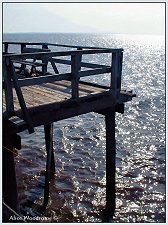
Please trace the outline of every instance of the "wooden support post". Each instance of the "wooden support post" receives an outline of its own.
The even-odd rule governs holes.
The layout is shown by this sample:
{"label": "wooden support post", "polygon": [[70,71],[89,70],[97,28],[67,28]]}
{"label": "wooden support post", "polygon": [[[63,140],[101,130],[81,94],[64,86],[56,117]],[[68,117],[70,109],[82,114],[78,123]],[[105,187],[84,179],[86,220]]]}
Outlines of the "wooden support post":
{"label": "wooden support post", "polygon": [[122,68],[123,52],[121,51],[117,51],[112,53],[112,60],[111,77],[111,89],[113,92],[115,97],[117,98],[118,95],[120,90],[121,90],[121,82]]}
{"label": "wooden support post", "polygon": [[71,68],[72,78],[71,82],[72,90],[72,98],[79,98],[79,71],[81,67],[81,60],[82,54],[80,53],[76,53],[76,54],[71,56]]}
{"label": "wooden support post", "polygon": [[[42,60],[42,64],[43,62],[44,64],[42,67],[42,74],[45,75],[47,71],[47,69],[48,61],[44,60]],[[46,44],[42,44],[42,49],[48,49],[48,45]]]}
{"label": "wooden support post", "polygon": [[123,56],[123,51],[119,51],[118,54],[118,70],[117,85],[117,89],[121,90],[121,85],[122,71]]}
{"label": "wooden support post", "polygon": [[[21,143],[18,143],[16,143],[16,140],[15,135],[11,135],[13,136],[9,136],[3,137],[3,159],[2,163],[3,165],[3,169],[2,173],[3,175],[2,179],[3,178],[2,182],[3,188],[2,193],[3,191],[3,201],[11,208],[17,213],[19,213],[18,195],[17,188],[16,177],[15,173],[14,154],[13,149],[15,145],[20,145],[21,147]],[[3,210],[4,216],[3,220],[7,222],[8,220],[9,222],[9,214],[4,211],[6,210]],[[17,139],[17,142],[20,141],[21,142],[21,139]]]}
{"label": "wooden support post", "polygon": [[11,74],[9,68],[9,66],[8,68],[6,64],[6,60],[7,59],[3,58],[3,69],[2,73],[3,71],[4,87],[5,94],[6,106],[6,112],[8,117],[9,115],[9,117],[14,114],[14,110],[13,95],[12,87]]}
{"label": "wooden support post", "polygon": [[[25,71],[26,67],[26,65],[25,64],[21,64],[20,71],[20,72]],[[24,53],[24,49],[26,46],[26,44],[22,43],[21,44],[21,53]]]}
{"label": "wooden support post", "polygon": [[14,66],[12,62],[8,57],[7,61],[8,60],[7,64],[9,72],[9,73],[11,76],[13,80],[14,88],[15,88],[19,103],[22,110],[23,115],[24,119],[27,123],[27,125],[29,133],[33,133],[34,132],[34,128],[29,115],[25,102],[23,96],[20,86],[19,87],[19,82],[16,74]]}
{"label": "wooden support post", "polygon": [[5,43],[4,46],[4,52],[7,53],[8,53],[8,43]]}
{"label": "wooden support post", "polygon": [[105,115],[106,133],[106,208],[103,220],[105,222],[109,222],[109,220],[113,218],[114,213],[115,209],[115,197],[116,199],[115,190],[115,184],[116,158],[116,150],[115,131],[115,106],[107,111]]}
{"label": "wooden support post", "polygon": [[53,174],[55,173],[55,163],[54,159],[53,144],[53,123],[45,125],[44,124],[45,140],[46,144],[47,158],[46,166],[45,183],[44,196],[43,209],[45,209],[48,203],[49,195],[49,184]]}

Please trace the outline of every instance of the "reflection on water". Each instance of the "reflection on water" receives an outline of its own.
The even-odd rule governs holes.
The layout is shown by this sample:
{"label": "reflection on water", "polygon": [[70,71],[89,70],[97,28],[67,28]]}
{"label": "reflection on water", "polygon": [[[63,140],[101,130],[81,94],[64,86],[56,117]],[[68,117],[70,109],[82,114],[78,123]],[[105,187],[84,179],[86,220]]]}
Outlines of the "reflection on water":
{"label": "reflection on water", "polygon": [[[34,41],[44,41],[71,44],[79,43],[83,45],[111,47],[120,47],[124,48],[123,75],[122,88],[131,90],[138,95],[130,102],[125,104],[125,114],[116,114],[116,131],[117,151],[116,178],[117,196],[116,201],[115,222],[165,222],[165,69],[164,44],[163,40],[159,37],[132,36],[93,35],[71,34],[64,35],[58,34],[22,36],[9,36],[7,40],[14,38],[17,40],[25,39],[26,41],[34,38]],[[102,212],[105,204],[105,130],[104,117],[95,113],[90,113],[81,116],[54,123],[54,143],[56,166],[56,173],[51,183],[50,190],[50,200],[45,215],[50,217],[52,222],[101,222]],[[26,207],[25,203],[29,200],[35,203],[34,207],[42,205],[43,197],[45,166],[46,152],[45,154],[43,127],[38,127],[35,134],[29,135],[25,132],[22,133],[23,141],[23,147],[16,158],[16,164],[19,192],[19,197],[22,207]],[[102,75],[94,77],[94,81],[105,84],[109,82],[109,76],[105,75],[102,79]],[[102,62],[106,63],[107,58],[102,57],[91,59],[96,63]],[[36,207],[31,211],[31,207],[27,207],[26,210],[32,213],[36,213]]]}

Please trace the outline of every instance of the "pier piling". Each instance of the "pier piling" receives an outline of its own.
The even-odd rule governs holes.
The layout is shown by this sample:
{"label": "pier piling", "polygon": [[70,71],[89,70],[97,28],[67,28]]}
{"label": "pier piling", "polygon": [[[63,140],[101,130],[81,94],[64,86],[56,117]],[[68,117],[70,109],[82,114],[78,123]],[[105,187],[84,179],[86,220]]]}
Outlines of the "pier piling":
{"label": "pier piling", "polygon": [[45,209],[48,203],[49,197],[49,184],[51,179],[55,172],[55,163],[54,159],[53,144],[53,123],[49,123],[51,124],[44,125],[45,139],[46,146],[47,158],[46,165],[45,182],[44,197],[43,208]]}
{"label": "pier piling", "polygon": [[109,220],[113,218],[116,204],[115,202],[116,200],[115,195],[116,195],[115,185],[115,181],[116,161],[116,149],[115,130],[115,107],[113,107],[106,111],[105,115],[106,135],[106,207],[104,216],[103,221],[105,222],[109,222]]}
{"label": "pier piling", "polygon": [[[3,155],[2,159],[3,159],[2,165],[3,163],[2,177],[3,191],[3,202],[6,204],[13,210],[17,213],[19,213],[18,193],[17,188],[16,176],[15,172],[14,153],[14,147],[20,148],[21,146],[21,140],[18,135],[14,134],[16,135],[4,136],[3,137]],[[4,222],[9,220],[8,219],[6,213],[6,211],[3,211],[4,217]],[[9,218],[9,212],[8,213],[7,212]]]}

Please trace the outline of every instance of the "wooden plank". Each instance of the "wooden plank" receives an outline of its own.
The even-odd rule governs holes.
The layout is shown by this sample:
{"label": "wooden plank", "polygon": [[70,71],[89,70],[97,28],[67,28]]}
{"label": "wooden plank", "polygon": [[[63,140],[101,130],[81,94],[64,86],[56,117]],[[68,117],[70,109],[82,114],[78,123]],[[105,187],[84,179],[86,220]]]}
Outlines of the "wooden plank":
{"label": "wooden plank", "polygon": [[[81,62],[81,67],[94,68],[108,68],[108,66],[99,64],[91,63]],[[47,59],[51,62],[55,62],[60,64],[71,65],[71,61],[70,60],[66,60],[55,58],[51,58],[51,57]]]}
{"label": "wooden plank", "polygon": [[[57,46],[61,47],[65,47],[68,48],[66,47],[70,48],[83,49],[92,49],[90,50],[98,49],[102,49],[100,50],[104,49],[102,50],[106,49],[110,49],[114,51],[113,52],[117,51],[119,50],[117,49],[111,48],[113,49],[109,48],[96,47],[90,46],[85,46],[71,45],[56,44],[51,43],[47,43],[49,47],[50,46],[56,46],[57,48]],[[123,51],[123,49],[122,48],[118,49],[121,51]]]}
{"label": "wooden plank", "polygon": [[[10,55],[11,59],[16,59],[23,58],[21,59],[32,58],[38,58],[36,57],[43,59],[44,56],[44,60],[47,55],[47,57],[64,56],[70,56],[75,55],[79,53],[79,54],[81,53],[82,55],[87,54],[92,54],[109,53],[121,51],[121,49],[114,49],[116,50],[110,49],[89,49],[87,50],[81,50],[67,51],[51,52],[44,52],[32,53],[16,54],[12,54]],[[5,55],[4,56],[5,58]]]}
{"label": "wooden plank", "polygon": [[[82,95],[82,93],[84,94],[88,94],[96,92],[101,92],[106,90],[106,89],[110,89],[108,88],[102,88],[102,85],[101,87],[97,86],[91,85],[86,82],[86,85],[85,82],[83,84],[82,81],[79,81],[79,90]],[[55,87],[56,84],[59,88],[58,91],[61,87],[61,86],[65,88],[66,88],[68,94],[70,91],[70,81],[68,81],[64,80],[64,81],[55,82],[53,83],[47,84],[47,86],[53,88],[51,87]]]}
{"label": "wooden plank", "polygon": [[[61,89],[62,92],[69,94],[71,93],[71,83],[68,81],[62,81],[64,82],[55,83],[57,82],[49,84],[48,83],[49,87],[50,87],[55,89],[55,85],[57,90]],[[92,90],[90,88],[88,93],[87,89],[83,88],[82,88],[80,85],[79,90],[81,94],[85,94],[95,92]]]}
{"label": "wooden plank", "polygon": [[[54,90],[50,88],[43,87],[39,86],[41,87],[31,87],[32,92],[35,93],[39,94],[39,96],[44,102],[46,104],[45,100],[46,101],[54,101],[53,102],[57,101],[61,101],[65,99],[66,96],[67,98],[70,97],[70,94],[66,94],[62,92],[56,91],[54,91]],[[47,99],[48,97],[48,100]]]}
{"label": "wooden plank", "polygon": [[16,41],[18,42],[14,41],[4,41],[3,43],[5,44],[6,43],[10,44],[13,45],[11,44],[16,45],[26,45],[24,46],[29,45],[42,45],[42,43],[36,42],[20,42]]}
{"label": "wooden plank", "polygon": [[29,89],[25,88],[24,87],[23,94],[26,104],[26,106],[28,102],[30,108],[30,106],[35,106],[36,104],[36,106],[52,102],[56,102],[54,100],[45,95],[45,93],[42,93],[42,90],[35,89],[31,88],[32,89],[28,88]]}
{"label": "wooden plank", "polygon": [[[96,47],[90,46],[86,46],[70,45],[59,44],[55,43],[57,44],[50,43],[46,43],[32,42],[16,42],[12,41],[14,42],[3,42],[3,44],[7,43],[10,44],[19,45],[23,44],[28,45],[45,45],[43,44],[50,46],[61,47],[72,48],[81,49],[79,48],[86,49],[104,49],[102,50],[107,49],[111,49],[109,48]],[[114,51],[119,49],[112,49]],[[120,50],[123,51],[122,47]]]}
{"label": "wooden plank", "polygon": [[22,51],[22,53],[28,53],[41,52],[50,52],[50,50],[45,48],[41,48],[40,50],[40,48],[36,48],[24,47]]}
{"label": "wooden plank", "polygon": [[89,76],[101,74],[108,73],[112,72],[111,71],[111,67],[106,67],[108,68],[103,68],[90,70],[84,71],[80,71],[79,74],[80,77],[84,77]]}
{"label": "wooden plank", "polygon": [[[53,97],[52,94],[51,90],[50,92],[45,92],[47,91],[43,88],[33,87],[29,88],[31,87],[25,89],[27,89],[26,91],[24,88],[23,94],[24,92],[25,102],[26,100],[26,103],[28,98],[35,102],[40,102],[44,104],[51,102],[55,102],[57,100],[57,96],[53,94]],[[30,90],[33,93],[29,94]]]}
{"label": "wooden plank", "polygon": [[54,94],[60,93],[62,95],[66,95],[70,97],[71,97],[71,91],[70,87],[67,87],[63,86],[59,83],[55,83],[57,82],[53,83],[42,84],[42,86],[49,89],[51,91],[49,92]]}
{"label": "wooden plank", "polygon": [[45,86],[42,85],[38,86],[37,85],[35,86],[26,87],[22,88],[22,90],[24,97],[26,103],[27,103],[27,99],[32,99],[32,101],[33,103],[33,100],[36,101],[39,99],[41,101],[43,101],[43,104],[47,104],[45,103],[48,102],[62,101],[66,99],[71,97],[71,94],[69,93],[63,93],[64,89],[60,89],[60,87],[55,85],[53,86],[57,88],[55,89],[54,90],[52,86],[47,86],[50,84],[45,84]]}
{"label": "wooden plank", "polygon": [[82,84],[87,85],[93,87],[95,87],[103,89],[110,89],[110,87],[109,86],[101,85],[96,83],[92,83],[87,81],[84,81],[80,80],[79,83]]}
{"label": "wooden plank", "polygon": [[64,73],[66,74],[52,75],[48,75],[44,76],[36,77],[31,78],[19,79],[19,83],[20,87],[31,85],[37,85],[45,83],[48,83],[61,80],[70,80],[71,78],[71,73]]}
{"label": "wooden plank", "polygon": [[[51,89],[50,92],[53,90],[57,91],[56,95],[60,95],[61,97],[61,95],[63,96],[59,99],[61,100],[69,98],[71,98],[71,84],[72,83],[68,82],[67,86],[65,82],[58,82],[60,83],[56,82],[58,83],[54,82],[56,83],[43,84],[44,87],[47,87]],[[89,92],[84,89],[80,88],[79,90],[79,94],[80,96],[83,95],[88,95],[86,94],[91,93],[94,91],[89,91]]]}
{"label": "wooden plank", "polygon": [[107,90],[108,89],[100,88],[95,86],[87,85],[80,83],[79,86],[79,90],[82,90],[87,93],[102,92]]}

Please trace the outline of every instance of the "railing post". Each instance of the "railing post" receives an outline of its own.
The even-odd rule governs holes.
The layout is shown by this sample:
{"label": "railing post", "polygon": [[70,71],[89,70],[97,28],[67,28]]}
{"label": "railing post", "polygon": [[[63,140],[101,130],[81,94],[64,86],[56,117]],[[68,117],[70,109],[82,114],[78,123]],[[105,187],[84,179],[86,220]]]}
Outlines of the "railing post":
{"label": "railing post", "polygon": [[10,59],[11,58],[7,58],[8,62],[8,67],[9,73],[12,78],[14,87],[17,95],[18,99],[23,115],[24,120],[27,122],[27,125],[29,133],[33,133],[34,132],[34,128],[29,115],[23,95],[20,87],[19,84],[17,76],[15,70],[13,63]]}
{"label": "railing post", "polygon": [[77,54],[73,54],[71,57],[71,69],[72,77],[71,81],[72,93],[72,98],[78,98],[79,96],[79,72],[81,68],[81,60],[82,54],[80,53],[75,53]]}
{"label": "railing post", "polygon": [[[47,71],[47,69],[48,61],[44,60],[42,60],[42,63],[46,64],[42,66],[42,74],[45,75]],[[48,49],[48,45],[46,44],[42,44],[42,49]]]}
{"label": "railing post", "polygon": [[7,53],[8,53],[8,43],[5,43],[4,46],[4,52]]}
{"label": "railing post", "polygon": [[[25,71],[26,67],[25,63],[24,65],[23,63],[20,68],[20,72]],[[25,43],[21,43],[21,53],[23,53],[23,49],[27,46],[26,45]]]}
{"label": "railing post", "polygon": [[121,89],[121,80],[122,70],[122,66],[123,52],[120,50],[113,52],[112,55],[112,62],[111,79],[111,90],[116,98],[118,97],[119,92]]}
{"label": "railing post", "polygon": [[7,116],[9,116],[13,115],[14,111],[13,94],[12,87],[11,74],[8,66],[7,65],[7,61],[8,59],[3,57],[3,70],[2,70],[4,82],[5,99],[6,101],[6,110]]}

